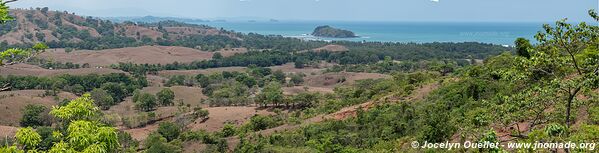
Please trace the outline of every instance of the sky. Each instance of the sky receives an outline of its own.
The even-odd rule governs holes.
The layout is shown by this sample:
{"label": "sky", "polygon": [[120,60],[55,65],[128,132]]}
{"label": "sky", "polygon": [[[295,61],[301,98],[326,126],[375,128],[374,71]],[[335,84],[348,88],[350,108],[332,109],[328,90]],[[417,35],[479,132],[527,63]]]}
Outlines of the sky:
{"label": "sky", "polygon": [[79,15],[105,17],[136,16],[149,16],[176,17],[206,19],[261,19],[294,20],[358,21],[404,21],[459,22],[544,22],[567,18],[571,21],[578,21],[595,22],[586,14],[589,9],[599,10],[599,0],[21,0],[10,4],[11,8],[24,8],[48,7],[52,10],[56,10],[74,12]]}

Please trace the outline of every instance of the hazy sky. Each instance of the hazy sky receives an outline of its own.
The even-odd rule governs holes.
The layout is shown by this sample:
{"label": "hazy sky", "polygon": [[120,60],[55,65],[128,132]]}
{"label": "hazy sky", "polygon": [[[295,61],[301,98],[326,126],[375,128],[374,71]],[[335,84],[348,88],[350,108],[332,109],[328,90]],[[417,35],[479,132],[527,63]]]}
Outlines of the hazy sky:
{"label": "hazy sky", "polygon": [[109,17],[122,16],[143,16],[150,15],[209,19],[222,18],[255,17],[268,19],[293,20],[333,20],[356,21],[519,21],[529,21],[533,22],[544,21],[553,21],[566,17],[574,21],[592,21],[586,12],[594,7],[597,11],[599,0],[21,0],[10,4],[13,7],[27,8],[48,6],[52,10],[65,10],[82,15]]}

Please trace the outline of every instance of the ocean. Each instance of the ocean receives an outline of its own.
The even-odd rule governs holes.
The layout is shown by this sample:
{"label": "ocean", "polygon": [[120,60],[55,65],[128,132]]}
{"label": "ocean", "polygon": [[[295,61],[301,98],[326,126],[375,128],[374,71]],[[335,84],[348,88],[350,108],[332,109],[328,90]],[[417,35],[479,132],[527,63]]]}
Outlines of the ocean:
{"label": "ocean", "polygon": [[[258,21],[246,22],[201,22],[195,24],[202,24],[243,33],[256,33],[266,35],[280,35],[288,37],[295,37],[303,39],[318,40],[337,40],[360,41],[399,42],[414,42],[418,43],[435,42],[477,42],[490,43],[502,45],[513,45],[516,38],[522,37],[534,40],[534,36],[538,31],[542,30],[542,23],[515,23],[499,22],[495,23],[491,22],[336,22],[314,21],[292,21],[262,22]],[[337,39],[329,38],[322,38],[314,37],[310,35],[315,28],[322,25],[329,25],[333,27],[352,31],[361,37],[357,38]]]}

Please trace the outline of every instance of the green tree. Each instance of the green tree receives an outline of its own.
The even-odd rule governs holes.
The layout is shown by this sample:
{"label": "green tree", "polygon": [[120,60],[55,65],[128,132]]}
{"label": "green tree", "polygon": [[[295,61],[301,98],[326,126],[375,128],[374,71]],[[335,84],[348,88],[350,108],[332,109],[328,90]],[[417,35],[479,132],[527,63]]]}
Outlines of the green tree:
{"label": "green tree", "polygon": [[201,107],[198,107],[194,108],[194,113],[193,111],[194,118],[198,118],[207,119],[209,114],[209,111],[205,109],[202,109]]}
{"label": "green tree", "polygon": [[137,89],[135,90],[134,90],[132,98],[132,101],[135,103],[139,101],[139,97],[142,95],[141,90]]}
{"label": "green tree", "polygon": [[[84,94],[83,96],[72,101],[65,106],[57,107],[53,107],[50,113],[67,125],[64,129],[66,130],[59,132],[52,132],[53,139],[61,140],[58,142],[54,143],[48,152],[52,153],[67,152],[115,152],[119,146],[117,132],[116,128],[103,126],[95,116],[99,116],[99,108],[92,105],[94,103],[89,94]],[[15,137],[19,145],[24,146],[25,150],[34,149],[42,142],[42,136],[36,132],[31,128],[22,128],[16,133]],[[47,138],[48,132],[44,132],[46,136]]]}
{"label": "green tree", "polygon": [[281,88],[281,84],[277,82],[271,82],[263,88],[261,93],[257,96],[258,102],[259,102],[265,106],[268,104],[272,104],[277,105],[282,102],[284,98],[282,89]]}
{"label": "green tree", "polygon": [[554,27],[547,24],[543,26],[544,31],[538,33],[535,37],[539,43],[535,45],[529,50],[530,58],[516,57],[513,63],[515,63],[512,69],[503,71],[503,77],[510,81],[518,92],[502,100],[510,102],[508,106],[500,107],[511,122],[518,122],[525,119],[533,118],[530,127],[534,127],[540,124],[544,124],[550,122],[560,122],[568,128],[572,125],[572,109],[576,110],[577,104],[586,101],[578,98],[581,96],[592,96],[590,91],[597,89],[599,86],[599,48],[597,47],[599,43],[599,27],[582,23],[575,25],[568,24],[565,19],[556,22]]}
{"label": "green tree", "polygon": [[220,52],[216,52],[215,54],[214,52],[212,59],[222,59],[223,57]]}
{"label": "green tree", "polygon": [[14,18],[9,15],[9,8],[6,4],[14,1],[16,0],[3,1],[5,0],[0,0],[0,24],[3,24],[7,22],[8,21],[14,20]]}
{"label": "green tree", "polygon": [[301,58],[297,58],[294,63],[294,67],[297,68],[304,68],[305,64],[305,59]]}
{"label": "green tree", "polygon": [[161,135],[157,133],[151,133],[146,139],[144,145],[145,146],[147,147],[146,152],[149,153],[173,153],[182,152],[180,147],[168,143],[166,138],[165,138]]}
{"label": "green tree", "polygon": [[65,106],[57,107],[55,106],[50,112],[50,114],[59,119],[67,123],[76,120],[96,120],[99,116],[99,108],[95,106],[90,94],[85,94],[78,98],[71,101]]}
{"label": "green tree", "polygon": [[517,38],[515,42],[516,47],[516,52],[518,56],[521,56],[526,58],[530,58],[530,54],[529,51],[532,47],[532,44],[531,46],[530,41],[524,38]]}
{"label": "green tree", "polygon": [[168,106],[173,105],[173,101],[175,97],[175,95],[173,91],[169,88],[163,88],[161,91],[156,94],[158,101],[162,106]]}
{"label": "green tree", "polygon": [[125,89],[124,88],[124,87],[117,83],[111,82],[106,83],[102,84],[101,88],[109,93],[115,102],[121,102],[125,98],[127,94]]}
{"label": "green tree", "polygon": [[235,126],[231,124],[225,124],[221,131],[222,137],[227,137],[232,136],[236,134],[236,130],[237,131]]}
{"label": "green tree", "polygon": [[25,107],[23,111],[23,117],[21,118],[20,125],[23,127],[33,127],[50,125],[50,119],[44,115],[45,112],[47,108],[42,105],[30,104],[26,106]]}
{"label": "green tree", "polygon": [[91,94],[91,98],[93,99],[97,106],[99,106],[101,109],[106,110],[110,108],[112,106],[116,104],[113,99],[112,97],[106,90],[102,89],[95,88],[90,94]]}
{"label": "green tree", "polygon": [[22,128],[17,131],[15,136],[18,143],[22,145],[25,150],[35,149],[40,142],[42,141],[41,136],[30,127],[26,127],[28,128]]}
{"label": "green tree", "polygon": [[20,62],[28,58],[31,54],[32,53],[28,50],[21,49],[15,48],[11,48],[13,49],[9,49],[2,52],[0,52],[0,61],[3,62]]}
{"label": "green tree", "polygon": [[[528,72],[532,72],[533,77],[543,76],[540,81],[547,83],[548,87],[557,87],[559,94],[556,96],[564,95],[565,113],[565,122],[566,126],[571,126],[571,117],[572,103],[576,100],[578,95],[584,91],[595,89],[599,86],[599,50],[598,46],[599,26],[588,25],[584,22],[574,26],[567,23],[563,20],[556,22],[555,28],[544,24],[544,32],[540,32],[535,36],[540,44],[534,48],[531,58],[523,64],[528,68]],[[573,76],[568,79],[562,79],[569,76]]]}
{"label": "green tree", "polygon": [[280,70],[275,70],[277,71],[273,72],[272,77],[273,75],[273,81],[277,81],[281,83],[285,83],[286,82],[285,77],[286,79],[285,74],[284,72]]}
{"label": "green tree", "polygon": [[44,51],[49,48],[46,44],[42,43],[37,43],[31,48],[37,52],[35,53],[39,53]]}
{"label": "green tree", "polygon": [[153,110],[156,106],[157,105],[156,101],[157,101],[155,96],[151,94],[147,93],[143,93],[139,96],[138,101],[135,102],[136,107],[141,110],[144,111],[148,111]]}
{"label": "green tree", "polygon": [[38,148],[41,150],[49,150],[52,146],[52,144],[56,142],[58,139],[53,136],[54,132],[55,132],[53,128],[47,126],[43,126],[41,127],[37,127],[36,132],[42,137],[42,141],[39,143]]}
{"label": "green tree", "polygon": [[293,74],[295,75],[291,75],[291,77],[290,82],[294,84],[292,85],[299,85],[303,83],[304,81],[303,76],[300,74]]}

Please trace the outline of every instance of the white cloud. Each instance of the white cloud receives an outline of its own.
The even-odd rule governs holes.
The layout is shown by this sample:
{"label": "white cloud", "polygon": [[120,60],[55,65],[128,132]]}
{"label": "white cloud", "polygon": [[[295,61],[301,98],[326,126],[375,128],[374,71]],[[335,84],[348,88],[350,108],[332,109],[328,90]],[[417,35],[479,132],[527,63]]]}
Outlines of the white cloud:
{"label": "white cloud", "polygon": [[441,1],[439,0],[429,0],[432,2],[437,2],[437,3]]}

